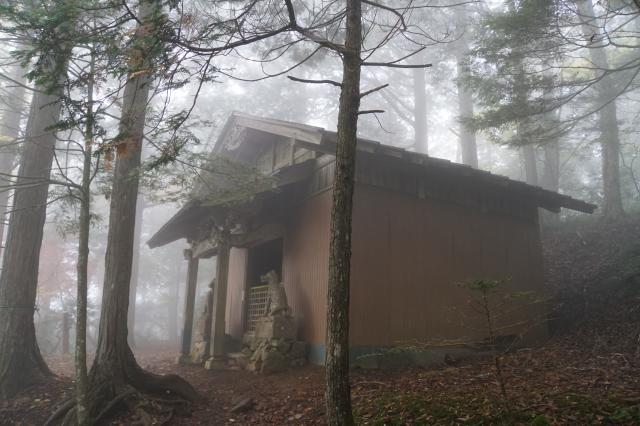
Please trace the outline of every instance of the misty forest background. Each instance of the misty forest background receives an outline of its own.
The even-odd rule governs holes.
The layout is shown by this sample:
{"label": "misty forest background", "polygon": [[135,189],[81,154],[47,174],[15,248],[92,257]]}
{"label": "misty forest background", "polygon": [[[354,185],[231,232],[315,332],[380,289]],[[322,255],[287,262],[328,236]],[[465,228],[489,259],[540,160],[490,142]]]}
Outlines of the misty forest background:
{"label": "misty forest background", "polygon": [[[1,236],[7,240],[9,217],[17,211],[13,194],[34,184],[47,187],[46,217],[40,254],[34,317],[39,350],[47,356],[73,352],[77,299],[78,235],[88,237],[87,281],[88,295],[87,348],[92,353],[97,345],[115,159],[124,147],[121,115],[130,105],[125,97],[126,83],[145,77],[150,86],[146,108],[135,229],[129,317],[129,344],[137,351],[177,350],[182,322],[186,269],[183,241],[151,251],[145,243],[185,201],[205,168],[204,163],[226,119],[233,111],[336,129],[339,111],[344,58],[332,42],[345,42],[344,4],[330,1],[293,1],[212,2],[196,0],[155,1],[157,9],[143,17],[136,2],[52,0],[24,2],[0,0],[0,100],[1,104],[0,207],[5,215]],[[358,124],[359,136],[504,175],[599,205],[596,219],[609,224],[629,220],[640,213],[640,10],[634,1],[549,0],[489,1],[394,1],[384,2],[362,1],[363,58],[374,66],[362,66],[361,91],[388,85],[363,97]],[[56,137],[51,177],[30,183],[18,178],[29,136],[28,121],[38,107],[59,106],[59,117],[43,129]],[[569,211],[558,214],[541,213],[542,228],[556,230],[587,219]],[[208,285],[215,274],[215,259],[200,262],[196,313],[201,311]],[[90,170],[90,233],[82,233],[82,178]],[[288,24],[291,3],[299,11],[298,26]],[[143,33],[146,18],[154,29]]]}
{"label": "misty forest background", "polygon": [[[386,112],[360,118],[358,134],[369,139],[462,163],[464,137],[471,132],[477,143],[477,167],[599,204],[602,214],[603,192],[601,141],[603,134],[597,115],[607,106],[598,102],[598,85],[606,85],[616,106],[620,157],[620,193],[628,215],[637,211],[640,192],[640,145],[638,141],[639,101],[636,76],[640,67],[640,21],[631,5],[616,10],[595,5],[596,20],[583,18],[598,36],[585,40],[580,17],[562,16],[577,12],[573,2],[528,1],[503,3],[498,1],[439,6],[412,12],[411,21],[429,36],[420,40],[427,48],[405,62],[433,64],[429,69],[364,69],[363,82],[372,86],[389,83],[389,87],[367,99],[366,104]],[[293,46],[280,61],[263,63],[246,59],[243,52],[216,57],[216,70],[211,72],[209,83],[199,88],[200,77],[189,78],[182,87],[158,93],[148,104],[153,113],[176,114],[192,109],[182,128],[190,138],[182,150],[200,154],[210,151],[226,118],[234,111],[335,129],[339,90],[330,86],[292,82],[286,75],[307,78],[340,76],[340,63],[333,55],[319,54],[295,70],[279,75],[310,53],[309,49]],[[186,159],[169,164],[170,171],[150,174],[140,192],[137,255],[134,260],[135,322],[131,330],[137,347],[156,347],[163,344],[175,345],[179,337],[186,266],[180,242],[152,251],[144,243],[173,214],[184,199],[183,187],[192,183],[189,175],[176,180],[175,175],[195,173],[192,153],[184,153]],[[63,198],[48,206],[40,265],[36,322],[41,350],[48,354],[62,351],[62,317],[68,313],[71,329],[75,307],[77,207]],[[95,344],[100,302],[108,208],[108,186],[95,188],[91,240],[88,345]],[[14,99],[16,90],[25,93],[15,107],[25,120],[30,93],[13,82],[27,69],[16,70],[16,48],[9,43],[4,50],[4,99]],[[197,294],[204,294],[215,271],[215,260],[201,262]],[[80,160],[68,149],[70,142],[61,140],[57,148],[66,168],[73,168]],[[598,67],[589,56],[592,49],[603,49],[610,63],[605,70]],[[390,57],[399,57],[412,52],[400,41],[386,48]],[[516,85],[520,84],[525,94],[519,109],[514,109]],[[145,147],[146,158],[158,157],[158,145]],[[102,125],[110,131],[118,123],[107,115]],[[562,29],[553,26],[561,18],[567,19]],[[100,170],[107,181],[110,170]],[[174,184],[169,192],[161,189]],[[117,115],[117,103],[111,107]]]}

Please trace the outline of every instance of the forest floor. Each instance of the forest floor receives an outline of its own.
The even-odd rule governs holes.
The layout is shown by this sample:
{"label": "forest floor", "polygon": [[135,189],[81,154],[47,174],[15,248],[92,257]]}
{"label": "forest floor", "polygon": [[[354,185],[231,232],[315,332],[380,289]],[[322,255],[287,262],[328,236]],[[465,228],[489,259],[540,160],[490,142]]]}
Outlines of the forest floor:
{"label": "forest floor", "polygon": [[[492,359],[462,360],[453,365],[395,370],[353,370],[352,377],[354,410],[358,424],[381,425],[457,425],[524,424],[535,425],[640,424],[640,239],[640,220],[610,225],[577,224],[544,234],[548,281],[554,295],[553,337],[544,347],[507,353],[503,358],[508,404],[501,398]],[[195,403],[190,416],[157,416],[156,424],[187,425],[246,425],[323,424],[323,369],[309,366],[284,373],[265,376],[239,371],[207,371],[197,367],[177,366],[172,352],[138,354],[142,366],[158,373],[177,373],[189,380],[204,397]],[[59,404],[72,394],[72,361],[70,357],[48,358],[51,369],[61,377],[48,385],[33,388],[13,400],[0,404],[0,424],[40,425]],[[243,412],[233,412],[232,408],[239,402],[248,399],[252,401]],[[133,424],[136,419],[130,416],[111,420],[111,424]]]}
{"label": "forest floor", "polygon": [[[564,340],[546,348],[519,351],[504,358],[504,374],[511,415],[507,414],[499,393],[492,360],[474,360],[447,367],[419,368],[387,371],[373,370],[353,371],[352,382],[354,409],[359,424],[378,425],[457,425],[530,424],[539,426],[550,424],[584,425],[640,424],[640,358],[631,353],[594,351],[592,347],[585,350],[579,341]],[[309,425],[324,424],[323,389],[323,369],[316,367],[306,367],[284,373],[264,376],[242,371],[211,372],[198,367],[176,366],[174,354],[139,355],[141,365],[158,373],[174,372],[184,377],[197,388],[204,398],[193,405],[191,415],[187,417],[157,416],[155,424],[188,425]],[[0,408],[0,425],[41,425],[56,406],[71,395],[72,359],[59,357],[49,360],[54,370],[64,376],[52,384],[35,388]],[[235,404],[249,398],[252,402],[246,411],[238,413],[231,412]],[[135,422],[136,417],[128,416],[112,420],[109,424],[128,425]]]}

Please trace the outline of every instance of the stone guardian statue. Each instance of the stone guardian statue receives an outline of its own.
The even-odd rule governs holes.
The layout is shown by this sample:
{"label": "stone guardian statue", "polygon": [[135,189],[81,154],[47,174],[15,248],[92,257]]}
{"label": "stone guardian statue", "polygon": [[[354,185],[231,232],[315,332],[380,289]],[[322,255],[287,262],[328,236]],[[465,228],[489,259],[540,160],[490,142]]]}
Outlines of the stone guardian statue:
{"label": "stone guardian statue", "polygon": [[291,312],[288,303],[285,289],[276,271],[272,270],[261,277],[261,282],[268,284],[268,296],[265,308],[264,316],[277,316],[279,315],[290,316]]}

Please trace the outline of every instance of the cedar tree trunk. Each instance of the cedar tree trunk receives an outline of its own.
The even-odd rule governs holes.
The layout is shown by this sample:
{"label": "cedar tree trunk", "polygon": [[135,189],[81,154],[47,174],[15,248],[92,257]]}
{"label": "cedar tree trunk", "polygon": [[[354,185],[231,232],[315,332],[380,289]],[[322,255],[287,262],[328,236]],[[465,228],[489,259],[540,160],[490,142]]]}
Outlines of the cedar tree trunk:
{"label": "cedar tree trunk", "polygon": [[89,243],[90,225],[90,207],[91,197],[90,190],[92,170],[92,150],[94,121],[93,116],[93,81],[91,80],[88,89],[88,105],[85,129],[84,160],[80,196],[79,234],[78,247],[77,274],[76,329],[75,359],[76,379],[76,400],[77,422],[78,426],[90,426],[90,421],[87,402],[88,396],[87,357],[86,339],[87,327],[87,302],[88,280]]}
{"label": "cedar tree trunk", "polygon": [[[58,84],[54,87],[36,87],[33,96],[14,194],[13,211],[10,217],[2,270],[0,278],[0,398],[10,397],[30,385],[41,381],[51,375],[42,357],[36,341],[34,320],[38,275],[39,259],[46,213],[49,181],[56,142],[56,135],[50,128],[58,122],[61,108],[62,87]],[[60,82],[66,73],[66,58],[61,61],[62,54],[52,54],[49,59],[51,75],[59,76],[55,80]]]}
{"label": "cedar tree trunk", "polygon": [[576,2],[582,25],[583,37],[589,41],[590,45],[588,50],[595,69],[596,76],[602,79],[596,84],[597,104],[599,111],[598,122],[602,155],[603,204],[602,213],[605,219],[616,220],[624,216],[620,184],[620,142],[617,115],[615,82],[612,77],[603,74],[609,67],[609,63],[603,43],[605,37],[600,29],[599,22],[596,18],[591,0],[580,0]]}
{"label": "cedar tree trunk", "polygon": [[556,192],[559,192],[560,180],[560,158],[559,141],[555,139],[544,145],[544,152],[545,164],[543,178],[543,188]]}
{"label": "cedar tree trunk", "polygon": [[325,389],[326,409],[326,420],[329,425],[350,425],[354,423],[351,408],[349,377],[349,317],[351,238],[352,202],[354,190],[358,117],[360,100],[361,46],[362,41],[361,0],[346,0],[346,31],[345,48],[343,54],[343,76],[339,106],[337,134],[336,168],[331,217],[327,316],[326,359],[326,385]]}
{"label": "cedar tree trunk", "polygon": [[139,277],[140,243],[142,231],[142,222],[145,205],[144,197],[140,194],[138,194],[136,209],[134,243],[134,250],[132,262],[132,270],[130,294],[130,302],[128,316],[128,326],[130,330],[129,339],[129,344],[132,348],[136,348],[135,332],[136,310],[136,301]]}
{"label": "cedar tree trunk", "polygon": [[[161,4],[159,0],[141,1],[139,17],[142,22],[138,27],[135,34],[136,39],[130,53],[130,74],[125,86],[111,196],[108,238],[105,259],[105,271],[98,341],[95,359],[89,375],[90,416],[97,422],[102,419],[96,417],[112,399],[135,390],[150,393],[162,391],[173,392],[189,399],[195,399],[198,395],[189,384],[176,376],[158,376],[144,371],[137,363],[127,341],[128,331],[127,324],[132,266],[134,234],[141,154],[148,96],[152,82],[150,70],[152,66],[153,51],[158,42],[156,24],[161,20]],[[67,421],[73,419],[68,416]]]}
{"label": "cedar tree trunk", "polygon": [[476,135],[474,131],[470,130],[465,123],[465,120],[472,118],[474,113],[473,97],[471,91],[467,89],[463,79],[469,74],[468,58],[465,56],[466,48],[456,55],[457,77],[456,83],[458,94],[459,117],[460,123],[460,143],[462,163],[470,166],[474,168],[478,168],[478,159]]}
{"label": "cedar tree trunk", "polygon": [[414,149],[418,152],[428,154],[428,139],[427,108],[426,83],[426,72],[424,68],[415,68],[413,71],[414,95]]}
{"label": "cedar tree trunk", "polygon": [[[560,176],[560,151],[558,138],[555,138],[544,145],[544,169],[541,183],[544,188],[555,192],[559,192]],[[541,216],[543,224],[559,224],[560,214],[544,210]]]}
{"label": "cedar tree trunk", "polygon": [[[4,100],[4,110],[0,124],[0,172],[6,175],[0,176],[0,182],[3,187],[11,185],[13,180],[11,177],[18,151],[18,138],[20,134],[20,123],[25,107],[25,87],[19,84],[25,84],[24,69],[16,65],[11,68],[11,72],[9,77],[18,83],[8,83],[7,94]],[[4,239],[5,225],[9,208],[9,196],[10,192],[8,188],[2,188],[0,191],[0,245]]]}
{"label": "cedar tree trunk", "polygon": [[534,185],[538,185],[538,175],[537,168],[535,147],[530,144],[521,147],[521,152],[525,170],[525,179],[527,184]]}

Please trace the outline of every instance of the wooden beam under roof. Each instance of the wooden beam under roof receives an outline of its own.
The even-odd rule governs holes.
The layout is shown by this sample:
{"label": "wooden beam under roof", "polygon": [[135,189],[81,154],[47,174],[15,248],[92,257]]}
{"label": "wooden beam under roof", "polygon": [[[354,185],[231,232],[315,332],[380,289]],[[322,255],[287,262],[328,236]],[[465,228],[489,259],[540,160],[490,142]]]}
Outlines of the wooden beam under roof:
{"label": "wooden beam under roof", "polygon": [[[283,237],[285,232],[285,226],[279,223],[268,223],[246,232],[230,235],[230,243],[232,247],[245,248],[254,247],[263,243]],[[192,252],[194,258],[208,258],[217,255],[218,244],[214,236],[197,242],[192,243]]]}

